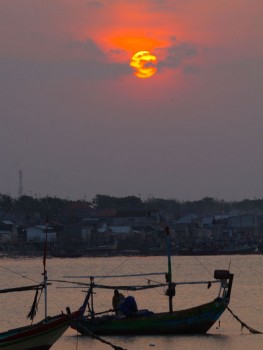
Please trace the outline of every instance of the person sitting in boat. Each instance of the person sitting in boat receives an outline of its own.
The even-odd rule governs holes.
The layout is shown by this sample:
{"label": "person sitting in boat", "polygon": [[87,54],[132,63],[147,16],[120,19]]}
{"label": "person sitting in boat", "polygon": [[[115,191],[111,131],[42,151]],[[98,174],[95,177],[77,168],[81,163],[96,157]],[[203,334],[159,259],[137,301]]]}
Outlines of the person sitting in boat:
{"label": "person sitting in boat", "polygon": [[115,314],[118,314],[119,309],[118,308],[120,303],[125,299],[124,295],[120,293],[116,288],[114,291],[113,299],[112,297],[112,303],[113,309],[115,312]]}
{"label": "person sitting in boat", "polygon": [[138,310],[137,304],[133,296],[128,296],[119,304],[118,309],[119,311],[127,317],[131,317],[131,316],[135,315]]}

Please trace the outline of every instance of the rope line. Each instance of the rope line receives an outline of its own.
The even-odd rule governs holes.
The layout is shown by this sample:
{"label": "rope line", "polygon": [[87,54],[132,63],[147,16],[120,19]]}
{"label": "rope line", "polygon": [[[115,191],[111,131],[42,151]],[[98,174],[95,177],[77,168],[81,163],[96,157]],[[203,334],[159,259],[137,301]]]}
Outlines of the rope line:
{"label": "rope line", "polygon": [[77,337],[76,346],[76,350],[78,350],[78,346],[79,338],[78,336],[79,334],[77,330],[77,334],[76,339]]}
{"label": "rope line", "polygon": [[78,320],[73,320],[73,325],[74,323],[77,327],[77,328],[81,329],[83,334],[92,337],[92,338],[97,340],[100,341],[100,342],[110,346],[111,347],[115,350],[126,350],[126,349],[114,344],[109,341],[107,341],[104,339],[95,334],[86,327],[80,322],[76,321]]}
{"label": "rope line", "polygon": [[[110,274],[111,274],[117,270],[118,268],[119,270],[119,267],[125,264],[129,257],[126,258],[126,259],[119,264],[113,269],[109,272],[108,271],[108,275],[107,273],[106,276],[110,276]],[[102,277],[97,281],[99,282],[104,278],[106,277]]]}
{"label": "rope line", "polygon": [[199,265],[203,267],[205,271],[206,270],[207,271],[209,275],[213,277],[213,275],[209,269],[196,257],[198,256],[194,256],[194,258],[198,261]]}
{"label": "rope line", "polygon": [[28,277],[25,275],[19,273],[8,268],[1,265],[0,264],[0,268],[4,269],[5,270],[21,277],[31,281],[37,283],[37,281],[33,279]]}
{"label": "rope line", "polygon": [[262,334],[262,332],[256,330],[246,324],[242,321],[240,319],[237,315],[235,315],[231,309],[227,306],[227,309],[232,315],[241,325],[241,332],[243,328],[249,329],[250,333],[255,334]]}

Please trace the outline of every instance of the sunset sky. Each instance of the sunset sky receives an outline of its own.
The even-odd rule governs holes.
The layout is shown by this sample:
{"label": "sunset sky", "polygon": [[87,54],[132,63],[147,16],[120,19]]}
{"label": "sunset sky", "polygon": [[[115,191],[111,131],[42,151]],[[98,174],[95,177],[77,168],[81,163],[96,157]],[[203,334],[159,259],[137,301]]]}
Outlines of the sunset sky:
{"label": "sunset sky", "polygon": [[[134,195],[146,199],[150,197],[184,200],[198,200],[207,196],[227,200],[263,198],[263,0],[39,0],[0,0],[0,122],[0,192],[18,196],[19,170],[23,171],[24,194],[36,196],[57,196],[63,198],[91,200],[97,193],[120,197]],[[156,62],[139,62],[143,68],[155,67],[156,71],[151,77],[140,79],[130,64],[132,56],[140,51],[147,51],[156,58]]]}

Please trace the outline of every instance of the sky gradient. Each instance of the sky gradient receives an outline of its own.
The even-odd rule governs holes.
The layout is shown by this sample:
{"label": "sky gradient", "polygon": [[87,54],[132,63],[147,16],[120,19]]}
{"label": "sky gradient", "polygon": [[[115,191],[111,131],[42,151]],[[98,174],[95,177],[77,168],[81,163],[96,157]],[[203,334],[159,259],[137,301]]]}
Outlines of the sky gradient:
{"label": "sky gradient", "polygon": [[[100,0],[96,1],[82,0],[0,0],[0,100],[1,104],[0,153],[0,192],[18,196],[19,170],[23,171],[24,194],[38,196],[50,195],[65,198],[91,200],[97,193],[119,197],[130,195],[183,200],[197,200],[207,196],[227,200],[263,198],[263,163],[262,159],[263,141],[263,31],[262,26],[263,0]],[[146,50],[157,57],[157,73],[146,79],[136,77],[130,65],[131,57],[137,52]]]}

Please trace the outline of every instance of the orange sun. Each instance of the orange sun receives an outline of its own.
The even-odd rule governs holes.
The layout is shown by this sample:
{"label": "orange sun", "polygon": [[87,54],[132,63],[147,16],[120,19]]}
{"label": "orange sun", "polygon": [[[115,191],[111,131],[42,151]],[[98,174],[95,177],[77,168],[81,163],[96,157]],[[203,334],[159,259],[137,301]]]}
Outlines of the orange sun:
{"label": "orange sun", "polygon": [[157,58],[153,55],[151,54],[147,51],[139,51],[132,57],[130,62],[130,66],[134,68],[134,75],[138,77],[139,78],[148,78],[152,76],[156,73],[157,69],[156,65],[157,61]]}

